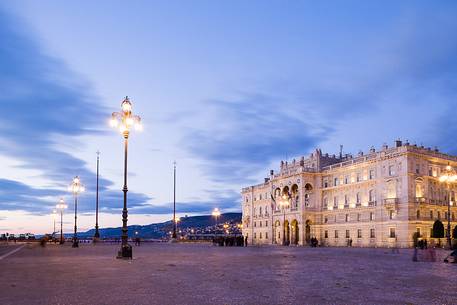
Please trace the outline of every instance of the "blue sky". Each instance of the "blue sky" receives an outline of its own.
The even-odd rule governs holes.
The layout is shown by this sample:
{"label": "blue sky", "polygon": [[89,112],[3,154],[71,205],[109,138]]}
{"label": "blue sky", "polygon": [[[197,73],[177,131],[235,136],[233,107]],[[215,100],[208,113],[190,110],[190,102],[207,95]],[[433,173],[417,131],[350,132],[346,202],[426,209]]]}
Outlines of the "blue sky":
{"label": "blue sky", "polygon": [[129,187],[130,223],[143,224],[170,218],[172,194],[172,162],[178,162],[178,207],[180,215],[205,213],[216,207],[229,211],[239,210],[239,192],[241,187],[258,182],[283,159],[306,155],[317,147],[334,154],[343,143],[345,152],[355,153],[399,138],[457,153],[455,107],[457,103],[457,5],[452,2],[400,1],[333,1],[329,2],[295,1],[181,1],[137,1],[131,2],[109,1],[62,3],[58,1],[13,1],[0,4],[0,102],[2,106],[0,148],[0,231],[48,232],[51,227],[50,211],[60,197],[72,202],[66,188],[74,175],[80,175],[88,190],[81,198],[81,230],[93,227],[96,151],[101,150],[101,226],[120,226],[122,170],[122,137],[106,125],[111,112],[118,110],[123,96],[129,95],[145,125],[144,132],[132,134],[129,167]]}

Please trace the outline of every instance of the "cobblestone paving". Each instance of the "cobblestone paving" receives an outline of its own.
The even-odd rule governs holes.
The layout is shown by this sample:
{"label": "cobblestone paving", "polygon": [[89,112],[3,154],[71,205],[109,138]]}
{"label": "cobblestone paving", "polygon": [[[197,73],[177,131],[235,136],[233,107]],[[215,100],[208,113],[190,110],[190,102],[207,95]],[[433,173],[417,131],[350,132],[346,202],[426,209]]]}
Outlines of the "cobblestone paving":
{"label": "cobblestone paving", "polygon": [[203,244],[152,244],[134,248],[134,261],[118,260],[114,258],[118,245],[94,245],[83,245],[76,250],[68,246],[50,245],[45,248],[29,246],[0,261],[0,304],[158,304],[306,304],[457,304],[457,265],[438,262],[411,262],[412,250],[401,249],[398,255],[384,249],[274,247],[223,248]]}

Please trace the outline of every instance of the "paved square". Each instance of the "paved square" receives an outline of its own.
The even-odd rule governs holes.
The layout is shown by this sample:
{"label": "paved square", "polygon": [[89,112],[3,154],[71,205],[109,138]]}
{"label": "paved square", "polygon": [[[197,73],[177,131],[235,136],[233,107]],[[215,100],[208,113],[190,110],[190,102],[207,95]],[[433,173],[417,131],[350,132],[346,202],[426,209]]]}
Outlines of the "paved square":
{"label": "paved square", "polygon": [[73,249],[69,246],[50,245],[45,248],[34,246],[27,246],[12,255],[0,260],[0,304],[197,304],[409,304],[457,304],[457,265],[440,263],[411,262],[412,250],[402,249],[400,254],[393,254],[387,249],[273,247],[224,248],[201,244],[144,244],[140,247],[134,247],[134,261],[118,260],[114,258],[118,245],[83,245],[78,249]]}

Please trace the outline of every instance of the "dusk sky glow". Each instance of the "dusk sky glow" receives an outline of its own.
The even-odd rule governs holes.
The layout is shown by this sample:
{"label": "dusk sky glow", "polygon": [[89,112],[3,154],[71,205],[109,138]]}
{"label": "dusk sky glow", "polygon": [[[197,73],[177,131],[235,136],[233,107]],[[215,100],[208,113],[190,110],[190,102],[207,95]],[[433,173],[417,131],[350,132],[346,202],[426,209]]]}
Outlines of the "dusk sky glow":
{"label": "dusk sky glow", "polygon": [[242,187],[261,182],[271,169],[277,169],[281,160],[307,155],[317,147],[333,155],[343,143],[345,152],[355,154],[386,143],[390,145],[398,138],[427,146],[438,146],[442,152],[457,154],[457,3],[453,1],[430,2],[422,1],[383,1],[375,2],[355,1],[310,2],[304,1],[132,1],[92,1],[74,2],[20,0],[0,3],[0,101],[2,112],[0,119],[0,232],[52,232],[52,209],[62,196],[69,206],[63,230],[71,232],[72,197],[66,188],[78,174],[88,190],[81,196],[79,229],[83,231],[94,227],[96,150],[101,151],[100,227],[121,226],[123,157],[122,136],[108,125],[112,111],[119,111],[123,96],[131,97],[134,112],[141,116],[145,130],[132,133],[129,154],[129,224],[147,224],[171,219],[173,194],[173,160],[177,162],[178,174],[177,203],[178,215],[208,214],[217,206],[223,212],[240,211],[240,191]]}

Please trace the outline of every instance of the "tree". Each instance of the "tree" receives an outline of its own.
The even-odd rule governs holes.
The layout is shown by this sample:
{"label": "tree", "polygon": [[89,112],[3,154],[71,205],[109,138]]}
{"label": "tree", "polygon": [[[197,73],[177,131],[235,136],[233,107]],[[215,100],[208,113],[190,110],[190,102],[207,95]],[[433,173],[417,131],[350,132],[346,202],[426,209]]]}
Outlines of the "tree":
{"label": "tree", "polygon": [[444,227],[443,223],[439,220],[437,220],[434,222],[433,229],[433,238],[444,238]]}

